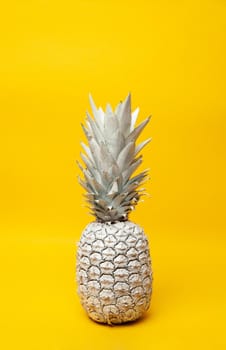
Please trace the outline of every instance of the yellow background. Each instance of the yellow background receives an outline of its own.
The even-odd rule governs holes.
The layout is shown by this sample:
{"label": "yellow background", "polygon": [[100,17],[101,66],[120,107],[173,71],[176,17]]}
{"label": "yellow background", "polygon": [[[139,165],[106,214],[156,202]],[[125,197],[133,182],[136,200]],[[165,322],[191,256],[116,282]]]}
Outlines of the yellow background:
{"label": "yellow background", "polygon": [[[66,0],[61,2],[52,0],[28,1],[8,1],[1,3],[0,26],[0,147],[1,151],[0,166],[0,349],[42,350],[103,349],[116,350],[139,349],[226,349],[225,232],[226,168],[225,164],[226,126],[226,4],[225,0],[156,1]],[[97,105],[116,104],[131,91],[133,108],[140,106],[140,120],[152,113],[153,117],[142,138],[152,136],[153,140],[144,153],[145,158],[143,168],[150,167],[151,180],[146,187],[151,196],[138,206],[130,218],[143,226],[150,237],[154,272],[154,290],[151,310],[143,320],[134,324],[112,328],[95,324],[86,317],[79,303],[74,284],[75,246],[85,225],[91,220],[82,204],[82,191],[76,180],[78,172],[75,162],[79,157],[82,134],[80,125],[88,106],[88,92],[92,93]]]}

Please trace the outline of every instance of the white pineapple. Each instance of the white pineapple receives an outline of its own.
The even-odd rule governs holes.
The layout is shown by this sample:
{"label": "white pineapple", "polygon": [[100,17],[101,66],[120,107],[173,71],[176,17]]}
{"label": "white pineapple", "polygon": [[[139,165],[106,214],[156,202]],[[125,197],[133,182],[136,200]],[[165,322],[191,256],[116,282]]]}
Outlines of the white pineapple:
{"label": "white pineapple", "polygon": [[149,139],[136,146],[136,140],[148,122],[150,118],[145,119],[137,128],[135,125],[139,109],[131,113],[131,98],[130,93],[125,100],[119,103],[114,112],[108,103],[105,114],[101,108],[97,109],[90,94],[90,102],[94,119],[87,113],[87,122],[83,129],[88,141],[88,146],[82,143],[85,153],[81,155],[85,168],[79,164],[85,178],[79,180],[86,191],[86,199],[92,214],[96,217],[96,221],[89,224],[83,232],[78,246],[77,257],[77,276],[78,290],[82,304],[90,318],[98,322],[112,324],[117,324],[135,320],[141,316],[149,307],[152,289],[152,275],[148,241],[142,228],[128,220],[128,215],[138,202],[143,191],[139,186],[146,180],[147,170],[135,176],[133,174],[142,162],[142,156],[138,154],[144,146],[151,140]]}

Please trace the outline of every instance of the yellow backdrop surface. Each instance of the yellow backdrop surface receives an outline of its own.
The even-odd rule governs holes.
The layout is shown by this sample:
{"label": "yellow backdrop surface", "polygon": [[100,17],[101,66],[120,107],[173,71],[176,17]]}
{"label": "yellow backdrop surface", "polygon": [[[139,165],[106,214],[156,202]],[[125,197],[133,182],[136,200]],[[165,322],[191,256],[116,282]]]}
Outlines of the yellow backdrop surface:
{"label": "yellow backdrop surface", "polygon": [[[226,349],[226,301],[225,262],[226,230],[225,218],[226,176],[225,154],[226,138],[226,2],[222,0],[158,1],[66,0],[62,2],[50,0],[11,0],[1,3],[0,24],[0,147],[1,151],[0,166],[0,349],[43,350],[102,349],[117,350],[142,349]],[[115,105],[131,91],[133,108],[140,106],[140,120],[152,113],[153,117],[142,138],[153,136],[153,141],[144,152],[143,168],[150,167],[151,180],[146,187],[151,196],[138,206],[131,219],[143,226],[150,239],[154,273],[154,289],[151,309],[145,318],[131,325],[112,327],[95,324],[86,317],[79,303],[74,282],[76,244],[85,225],[91,220],[83,206],[82,191],[77,182],[78,169],[75,164],[80,152],[80,141],[83,137],[80,125],[89,106],[87,93],[91,92],[97,104],[105,106],[108,101]]]}

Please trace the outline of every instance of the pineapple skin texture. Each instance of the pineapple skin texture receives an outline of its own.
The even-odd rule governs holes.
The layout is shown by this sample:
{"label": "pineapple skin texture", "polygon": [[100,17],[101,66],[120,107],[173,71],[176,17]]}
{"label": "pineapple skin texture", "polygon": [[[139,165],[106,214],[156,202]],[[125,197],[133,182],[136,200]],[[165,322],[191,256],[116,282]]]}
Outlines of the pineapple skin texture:
{"label": "pineapple skin texture", "polygon": [[148,309],[150,305],[152,290],[152,272],[148,240],[142,228],[136,224],[129,221],[124,222],[108,223],[103,223],[93,222],[88,225],[83,232],[79,243],[77,253],[76,272],[78,288],[78,292],[83,306],[89,317],[93,320],[100,323],[115,324],[119,324],[135,320],[141,317]]}

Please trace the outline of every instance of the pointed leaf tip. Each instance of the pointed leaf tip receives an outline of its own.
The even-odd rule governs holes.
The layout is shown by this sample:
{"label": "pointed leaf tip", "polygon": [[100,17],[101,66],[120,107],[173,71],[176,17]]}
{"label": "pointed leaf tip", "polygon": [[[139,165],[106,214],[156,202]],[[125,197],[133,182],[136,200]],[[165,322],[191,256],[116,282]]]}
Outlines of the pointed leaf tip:
{"label": "pointed leaf tip", "polygon": [[131,94],[130,91],[124,101],[125,105],[128,104],[130,107],[131,103]]}
{"label": "pointed leaf tip", "polygon": [[129,90],[127,97],[127,99],[131,98],[131,92]]}
{"label": "pointed leaf tip", "polygon": [[96,109],[97,109],[93,98],[90,92],[88,95],[90,104],[93,110],[93,106],[95,110]]}

